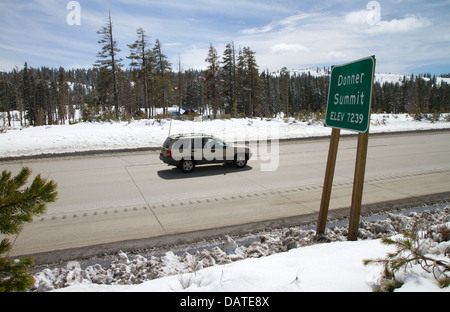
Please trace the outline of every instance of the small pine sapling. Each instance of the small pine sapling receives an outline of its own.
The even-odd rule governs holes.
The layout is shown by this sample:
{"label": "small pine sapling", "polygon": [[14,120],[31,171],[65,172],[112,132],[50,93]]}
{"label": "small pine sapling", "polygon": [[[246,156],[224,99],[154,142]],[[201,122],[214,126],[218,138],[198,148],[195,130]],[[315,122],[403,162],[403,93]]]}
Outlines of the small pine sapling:
{"label": "small pine sapling", "polygon": [[426,272],[433,274],[440,287],[445,287],[449,286],[450,276],[450,262],[440,259],[436,259],[428,255],[424,254],[424,250],[423,246],[426,242],[426,240],[420,238],[415,229],[411,232],[403,232],[401,238],[394,239],[389,237],[382,237],[381,242],[382,244],[390,246],[395,246],[396,250],[387,254],[386,258],[382,259],[364,259],[362,264],[367,265],[375,263],[380,263],[384,265],[384,277],[381,282],[381,284],[374,290],[383,291],[391,291],[402,286],[402,283],[395,279],[395,273],[404,267],[404,269],[415,264],[419,264]]}

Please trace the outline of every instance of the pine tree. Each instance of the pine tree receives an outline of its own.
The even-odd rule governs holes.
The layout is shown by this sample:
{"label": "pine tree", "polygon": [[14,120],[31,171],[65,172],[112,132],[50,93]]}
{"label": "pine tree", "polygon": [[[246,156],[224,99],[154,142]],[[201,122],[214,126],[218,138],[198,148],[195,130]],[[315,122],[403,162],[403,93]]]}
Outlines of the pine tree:
{"label": "pine tree", "polygon": [[245,88],[244,82],[246,74],[246,68],[245,59],[241,48],[239,48],[237,59],[237,63],[236,72],[237,72],[236,79],[236,105],[235,105],[237,113],[245,115],[246,109],[246,103]]}
{"label": "pine tree", "polygon": [[269,113],[270,113],[273,107],[272,102],[272,97],[271,78],[269,71],[270,70],[267,70],[262,73],[261,78],[263,85],[264,92],[262,94],[261,99],[262,107],[261,116],[265,116]]}
{"label": "pine tree", "polygon": [[64,68],[60,67],[59,69],[58,76],[58,87],[59,95],[58,110],[59,120],[60,124],[65,124],[67,106],[69,105],[69,88],[68,84],[66,80],[66,74]]}
{"label": "pine tree", "polygon": [[[56,187],[58,186],[52,181],[47,182],[38,175],[29,187],[24,188],[31,173],[30,168],[23,168],[19,174],[15,177],[11,177],[11,172],[3,171],[0,178],[0,233],[7,235],[16,235],[20,233],[25,222],[31,222],[33,217],[42,214],[46,211],[46,204],[56,201],[57,197]],[[24,291],[34,284],[34,278],[27,271],[28,266],[33,265],[33,259],[31,258],[20,260],[10,260],[6,257],[0,256],[0,292],[20,291]],[[0,255],[6,254],[12,247],[11,244],[6,237],[0,243]]]}
{"label": "pine tree", "polygon": [[136,32],[137,36],[136,42],[127,46],[130,48],[130,54],[127,58],[131,60],[130,67],[136,70],[137,74],[137,78],[141,80],[143,86],[142,91],[145,111],[149,117],[149,105],[148,94],[149,90],[148,85],[148,80],[153,71],[154,65],[154,60],[152,52],[149,48],[148,37],[145,33],[145,30],[139,27]]}
{"label": "pine tree", "polygon": [[161,43],[157,38],[153,51],[153,56],[155,59],[155,91],[156,95],[155,100],[157,106],[163,108],[163,117],[166,117],[168,103],[171,95],[172,87],[172,82],[170,78],[171,70],[171,64],[168,60],[167,56],[163,54]]}
{"label": "pine tree", "polygon": [[12,85],[6,80],[6,76],[4,79],[1,75],[0,78],[0,111],[2,112],[6,112],[7,118],[7,123],[5,119],[5,124],[3,125],[1,119],[0,122],[0,134],[2,130],[2,126],[6,127],[10,127],[11,125],[11,111],[12,93],[13,95],[12,89]]}
{"label": "pine tree", "polygon": [[280,76],[280,96],[281,106],[284,107],[283,111],[285,111],[285,117],[289,117],[290,113],[290,103],[289,99],[290,91],[290,73],[285,66],[281,69]]}
{"label": "pine tree", "polygon": [[204,60],[209,64],[207,69],[204,74],[205,96],[206,102],[212,107],[213,115],[214,120],[217,115],[218,110],[220,106],[221,98],[221,85],[220,70],[219,57],[216,49],[210,44],[208,55],[208,57]]}
{"label": "pine tree", "polygon": [[223,81],[223,91],[225,103],[225,112],[230,113],[233,118],[236,114],[237,98],[237,80],[236,57],[234,43],[232,43],[227,45],[223,55],[223,65],[221,69],[221,74]]}
{"label": "pine tree", "polygon": [[178,112],[180,115],[181,111],[181,107],[183,106],[183,102],[186,92],[186,85],[185,76],[182,71],[183,71],[181,63],[181,58],[179,55],[178,68],[177,79],[176,90],[177,100],[176,102],[178,106]]}
{"label": "pine tree", "polygon": [[251,118],[254,114],[254,107],[259,106],[260,99],[262,92],[262,85],[257,63],[256,64],[255,53],[248,47],[244,47],[242,53],[240,53],[239,60],[241,72],[241,79],[243,91],[244,101],[247,105],[247,116]]}
{"label": "pine tree", "polygon": [[21,93],[22,98],[26,116],[28,120],[30,125],[36,125],[36,120],[37,110],[35,98],[35,82],[32,71],[29,70],[27,62],[25,62],[22,76]]}
{"label": "pine tree", "polygon": [[114,102],[116,118],[119,118],[119,106],[118,83],[118,72],[123,65],[121,63],[122,59],[117,58],[117,54],[121,51],[118,47],[118,45],[113,36],[113,27],[111,18],[111,14],[109,12],[109,18],[106,26],[102,26],[102,27],[97,33],[102,37],[98,42],[99,44],[103,44],[102,49],[97,55],[99,59],[94,66],[99,68],[105,70],[109,71],[112,77],[112,82]]}
{"label": "pine tree", "polygon": [[136,103],[131,100],[133,96],[132,83],[129,73],[126,71],[119,72],[118,80],[119,82],[118,87],[119,93],[118,91],[119,97],[119,106],[123,108],[125,113],[129,119],[132,117],[134,112],[138,110]]}
{"label": "pine tree", "polygon": [[200,115],[202,114],[204,109],[203,104],[203,93],[202,84],[200,80],[201,72],[197,71],[191,70],[187,71],[186,74],[187,83],[185,97],[184,102],[187,107],[195,108],[199,111]]}

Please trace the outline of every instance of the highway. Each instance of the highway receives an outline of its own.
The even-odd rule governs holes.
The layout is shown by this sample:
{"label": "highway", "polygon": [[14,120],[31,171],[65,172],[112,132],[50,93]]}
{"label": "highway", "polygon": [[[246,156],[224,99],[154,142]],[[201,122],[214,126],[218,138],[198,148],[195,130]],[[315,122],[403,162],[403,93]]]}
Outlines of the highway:
{"label": "highway", "polygon": [[[185,174],[173,167],[168,167],[160,161],[158,152],[140,152],[45,159],[6,161],[0,162],[0,170],[10,170],[16,175],[23,166],[31,167],[34,176],[40,173],[42,177],[53,180],[58,184],[59,199],[48,206],[47,214],[35,218],[33,222],[25,225],[24,230],[18,235],[9,238],[15,244],[8,257],[31,255],[38,257],[36,262],[70,258],[88,257],[119,250],[149,248],[160,245],[193,241],[207,236],[249,232],[273,226],[292,226],[317,221],[330,140],[330,138],[280,142],[276,171],[263,171],[265,160],[259,158],[250,160],[247,168],[239,170],[230,165],[214,165],[199,167],[191,174]],[[370,136],[363,199],[363,212],[425,204],[450,198],[450,131],[427,132]],[[344,217],[349,215],[356,154],[357,137],[343,137],[340,141],[330,206],[330,217]]]}

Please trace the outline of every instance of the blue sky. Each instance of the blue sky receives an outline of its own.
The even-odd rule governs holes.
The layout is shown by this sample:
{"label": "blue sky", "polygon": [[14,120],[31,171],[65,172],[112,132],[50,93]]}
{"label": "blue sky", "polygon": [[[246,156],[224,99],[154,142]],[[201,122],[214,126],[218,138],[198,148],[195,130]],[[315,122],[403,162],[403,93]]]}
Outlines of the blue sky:
{"label": "blue sky", "polygon": [[67,6],[70,0],[0,0],[0,71],[9,71],[16,66],[21,70],[26,60],[31,67],[90,68],[95,63],[97,54],[101,47],[98,43],[99,36],[95,33],[106,23],[109,9],[111,13],[115,38],[119,45],[124,65],[129,66],[126,57],[129,53],[127,45],[135,41],[137,28],[142,27],[150,37],[151,44],[159,38],[165,53],[177,70],[179,57],[183,69],[200,69],[206,66],[205,60],[210,43],[222,54],[227,43],[234,42],[236,48],[249,46],[255,53],[260,70],[275,71],[285,67],[291,70],[337,65],[372,55],[377,55],[377,72],[406,74],[430,72],[434,74],[450,73],[450,0],[427,1],[415,0],[373,1],[368,7],[369,1],[343,0],[314,1],[294,0],[273,1],[269,0],[158,0],[79,0],[81,25],[68,25],[67,16],[75,11]]}

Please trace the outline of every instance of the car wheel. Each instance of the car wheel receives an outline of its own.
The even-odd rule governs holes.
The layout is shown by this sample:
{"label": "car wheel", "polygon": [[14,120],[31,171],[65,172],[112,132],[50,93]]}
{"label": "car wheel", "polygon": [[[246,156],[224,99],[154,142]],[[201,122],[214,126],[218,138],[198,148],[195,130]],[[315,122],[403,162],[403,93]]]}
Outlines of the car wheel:
{"label": "car wheel", "polygon": [[247,159],[246,155],[242,154],[238,154],[240,155],[236,155],[233,164],[234,162],[235,167],[240,168],[242,168],[246,166],[247,164]]}
{"label": "car wheel", "polygon": [[179,167],[184,173],[188,173],[192,172],[195,168],[195,164],[193,160],[182,160],[179,166]]}

